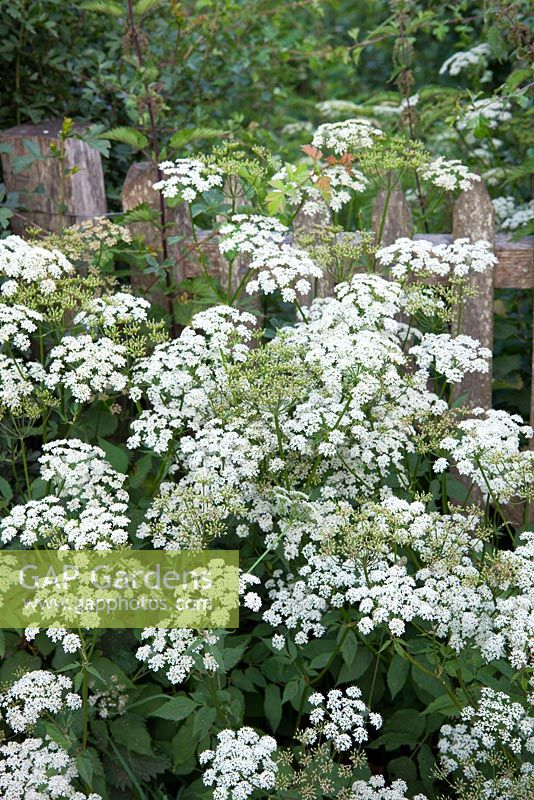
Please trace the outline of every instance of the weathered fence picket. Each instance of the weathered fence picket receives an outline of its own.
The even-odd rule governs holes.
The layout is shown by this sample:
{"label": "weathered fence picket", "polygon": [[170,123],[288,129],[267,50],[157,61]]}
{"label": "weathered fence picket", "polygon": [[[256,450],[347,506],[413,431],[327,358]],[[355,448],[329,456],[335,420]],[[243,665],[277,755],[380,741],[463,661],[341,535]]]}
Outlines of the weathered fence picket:
{"label": "weathered fence picket", "polygon": [[[51,145],[60,146],[59,134],[62,124],[62,120],[47,120],[35,125],[23,124],[4,131],[0,136],[0,141],[11,150],[1,156],[6,193],[18,193],[19,204],[24,207],[12,218],[12,228],[15,233],[23,234],[27,227],[35,226],[50,231],[59,232],[62,226],[70,225],[106,215],[107,209],[101,154],[81,139],[68,138],[65,143],[65,159],[62,167],[67,172],[76,166],[77,172],[62,179],[62,168],[58,159],[51,157]],[[16,169],[16,158],[32,156],[25,142],[36,153],[34,158],[21,170]],[[73,132],[82,132],[84,127],[76,124]],[[59,209],[63,202],[66,211],[62,215]]]}

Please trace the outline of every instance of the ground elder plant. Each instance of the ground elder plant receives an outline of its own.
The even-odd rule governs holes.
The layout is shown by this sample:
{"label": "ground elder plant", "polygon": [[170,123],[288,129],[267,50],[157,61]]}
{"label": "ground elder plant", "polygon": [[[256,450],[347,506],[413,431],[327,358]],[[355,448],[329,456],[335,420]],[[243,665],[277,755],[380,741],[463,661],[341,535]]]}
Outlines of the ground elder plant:
{"label": "ground elder plant", "polygon": [[[534,493],[532,430],[519,415],[468,406],[457,390],[465,375],[487,373],[491,353],[470,337],[455,334],[472,278],[496,263],[489,242],[458,240],[446,246],[406,237],[386,245],[366,224],[365,193],[418,184],[426,202],[438,205],[478,180],[469,167],[356,118],[320,126],[297,163],[283,163],[261,151],[227,142],[210,153],[163,164],[161,188],[169,203],[184,203],[191,222],[192,255],[214,293],[179,331],[171,327],[150,301],[109,278],[110,251],[134,246],[119,225],[97,241],[84,229],[27,243],[15,236],[0,241],[2,448],[0,543],[4,549],[125,550],[240,550],[240,628],[116,630],[48,627],[3,631],[0,682],[0,789],[8,800],[170,800],[340,799],[345,800],[527,800],[533,789],[532,657],[534,621],[534,538],[528,508]],[[360,208],[357,230],[344,228],[340,208]],[[208,235],[216,245],[219,280],[203,242]],[[299,222],[312,211],[314,225],[303,233]],[[446,70],[464,69],[457,59]]]}

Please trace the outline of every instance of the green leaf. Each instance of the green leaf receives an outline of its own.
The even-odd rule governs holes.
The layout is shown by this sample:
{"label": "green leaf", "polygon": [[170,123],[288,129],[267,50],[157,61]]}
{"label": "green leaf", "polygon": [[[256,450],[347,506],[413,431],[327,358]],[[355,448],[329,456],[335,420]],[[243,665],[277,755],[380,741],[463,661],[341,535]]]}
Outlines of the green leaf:
{"label": "green leaf", "polygon": [[426,715],[434,713],[440,713],[446,716],[458,716],[459,710],[448,694],[444,694],[437,698],[429,704],[423,713]]}
{"label": "green leaf", "polygon": [[209,734],[214,723],[217,717],[217,713],[214,708],[206,707],[202,707],[195,712],[193,719],[193,737],[197,740]]}
{"label": "green leaf", "polygon": [[128,454],[126,450],[105,440],[106,439],[98,438],[98,444],[106,454],[107,459],[113,468],[119,472],[123,473],[127,473],[128,469]]}
{"label": "green leaf", "polygon": [[513,92],[519,85],[525,81],[529,80],[531,75],[531,69],[527,68],[522,69],[514,70],[508,77],[504,85],[505,92]]}
{"label": "green leaf", "polygon": [[134,208],[124,213],[121,218],[121,221],[126,224],[138,222],[159,223],[159,212],[150,206],[146,202],[140,204]]}
{"label": "green leaf", "polygon": [[282,716],[282,703],[280,689],[276,684],[270,684],[266,687],[264,701],[264,708],[266,717],[273,732],[276,732]]}
{"label": "green leaf", "polygon": [[128,750],[137,753],[145,755],[152,755],[151,740],[143,720],[139,717],[131,715],[125,715],[114,720],[110,724],[110,732],[112,739],[115,743],[124,747]]}
{"label": "green leaf", "polygon": [[125,144],[131,147],[135,150],[140,150],[149,146],[149,139],[142,133],[132,128],[121,126],[112,129],[106,133],[102,133],[102,138],[107,139]]}
{"label": "green leaf", "polygon": [[185,696],[180,696],[172,697],[149,715],[151,716],[163,719],[177,721],[185,719],[191,715],[198,707],[197,703]]}
{"label": "green leaf", "polygon": [[124,5],[116,0],[87,0],[82,6],[84,10],[96,12],[97,13],[120,18],[125,16],[125,10]]}
{"label": "green leaf", "polygon": [[388,670],[387,677],[387,682],[392,698],[393,699],[404,686],[408,677],[410,665],[407,660],[397,653],[393,657]]}
{"label": "green leaf", "polygon": [[0,493],[7,501],[11,500],[13,496],[13,492],[11,487],[9,483],[4,478],[0,476]]}
{"label": "green leaf", "polygon": [[138,0],[134,6],[134,12],[136,16],[141,16],[150,13],[155,10],[163,4],[163,0]]}
{"label": "green leaf", "polygon": [[356,636],[353,631],[349,629],[348,633],[345,637],[341,646],[341,653],[343,660],[348,667],[353,664],[358,648],[358,641]]}
{"label": "green leaf", "polygon": [[207,127],[199,127],[197,128],[189,128],[178,131],[172,136],[169,142],[170,147],[174,149],[181,149],[191,142],[206,139],[220,138],[228,132]]}

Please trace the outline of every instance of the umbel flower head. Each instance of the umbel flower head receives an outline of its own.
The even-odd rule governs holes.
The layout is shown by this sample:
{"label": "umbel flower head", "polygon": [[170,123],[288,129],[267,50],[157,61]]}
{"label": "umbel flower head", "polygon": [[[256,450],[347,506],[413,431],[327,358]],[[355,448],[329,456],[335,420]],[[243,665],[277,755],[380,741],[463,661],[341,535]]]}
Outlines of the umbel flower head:
{"label": "umbel flower head", "polygon": [[236,732],[227,729],[219,733],[217,737],[218,741],[215,750],[207,750],[200,754],[200,764],[210,764],[203,774],[203,781],[206,786],[214,786],[213,794],[214,800],[246,800],[254,794],[257,789],[267,793],[275,789],[278,767],[273,757],[277,749],[276,740],[270,736],[261,736],[249,727],[242,727]]}
{"label": "umbel flower head", "polygon": [[21,733],[34,725],[45,714],[55,715],[67,709],[75,710],[82,707],[82,698],[72,691],[73,685],[72,680],[67,676],[44,670],[36,670],[25,674],[0,696],[0,706],[3,710],[7,722],[15,733]]}
{"label": "umbel flower head", "polygon": [[0,796],[5,800],[102,800],[101,795],[94,793],[87,794],[78,790],[75,785],[78,775],[75,760],[55,742],[38,738],[28,738],[21,742],[12,741],[0,747]]}

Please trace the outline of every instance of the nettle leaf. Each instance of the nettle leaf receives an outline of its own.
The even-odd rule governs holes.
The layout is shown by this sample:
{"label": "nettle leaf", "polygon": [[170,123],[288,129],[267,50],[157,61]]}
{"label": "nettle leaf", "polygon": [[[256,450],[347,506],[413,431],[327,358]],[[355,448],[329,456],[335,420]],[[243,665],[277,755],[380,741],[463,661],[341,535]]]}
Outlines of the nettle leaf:
{"label": "nettle leaf", "polygon": [[169,142],[170,147],[174,149],[179,149],[184,147],[191,142],[207,139],[221,138],[227,134],[227,132],[217,129],[206,127],[199,127],[195,128],[187,128],[176,132],[171,138]]}
{"label": "nettle leaf", "polygon": [[121,219],[124,224],[128,224],[138,222],[159,223],[159,212],[150,206],[145,202],[128,211],[123,214]]}
{"label": "nettle leaf", "polygon": [[135,150],[140,150],[149,146],[149,139],[141,132],[129,127],[116,127],[107,132],[102,134],[102,137],[107,139],[125,144],[131,147]]}
{"label": "nettle leaf", "polygon": [[119,18],[124,17],[126,12],[123,4],[117,0],[87,0],[83,4],[83,10],[92,11],[98,13]]}
{"label": "nettle leaf", "polygon": [[121,745],[128,750],[148,756],[152,756],[151,738],[146,728],[144,720],[140,717],[128,714],[111,721],[109,728],[111,736],[115,744]]}
{"label": "nettle leaf", "polygon": [[150,13],[158,8],[163,5],[163,0],[138,0],[134,6],[134,12],[136,16],[141,16]]}

